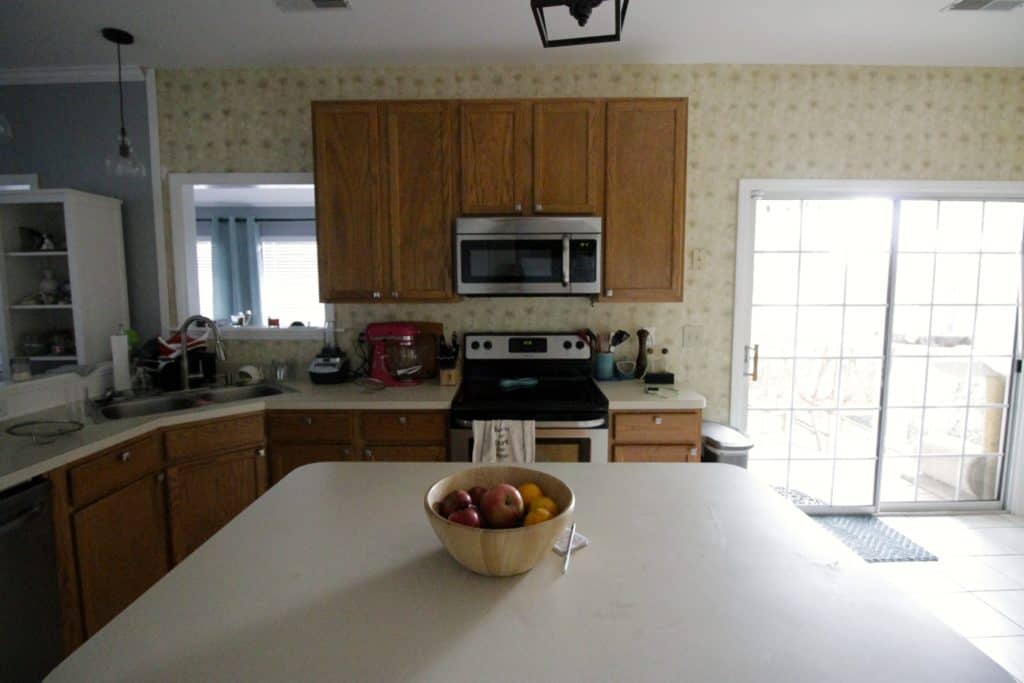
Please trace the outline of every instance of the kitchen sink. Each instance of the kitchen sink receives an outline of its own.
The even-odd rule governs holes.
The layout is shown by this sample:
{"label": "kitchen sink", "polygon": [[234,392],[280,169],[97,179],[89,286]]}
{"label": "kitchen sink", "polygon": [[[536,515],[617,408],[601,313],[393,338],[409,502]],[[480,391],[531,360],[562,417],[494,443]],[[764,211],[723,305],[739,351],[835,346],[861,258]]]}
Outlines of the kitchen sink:
{"label": "kitchen sink", "polygon": [[282,394],[285,390],[279,387],[263,384],[256,384],[256,385],[233,387],[227,387],[211,390],[201,394],[201,400],[216,403],[228,402],[272,396]]}
{"label": "kitchen sink", "polygon": [[100,409],[100,414],[109,419],[119,419],[143,416],[192,408],[199,404],[198,399],[193,396],[163,396],[152,398],[135,400],[109,405]]}

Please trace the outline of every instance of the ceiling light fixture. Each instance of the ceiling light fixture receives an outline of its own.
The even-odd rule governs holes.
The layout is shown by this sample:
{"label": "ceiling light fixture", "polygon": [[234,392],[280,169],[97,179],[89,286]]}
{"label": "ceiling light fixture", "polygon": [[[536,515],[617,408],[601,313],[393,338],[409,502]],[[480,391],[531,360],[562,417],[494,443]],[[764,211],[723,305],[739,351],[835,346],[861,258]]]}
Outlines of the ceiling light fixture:
{"label": "ceiling light fixture", "polygon": [[553,39],[549,37],[545,15],[545,9],[553,7],[567,7],[571,16],[576,20],[580,27],[584,27],[590,18],[593,9],[602,4],[603,0],[531,0],[531,7],[544,48],[611,42],[616,42],[620,40],[628,6],[630,0],[614,0],[614,22],[615,28],[614,33],[594,36],[587,36]]}
{"label": "ceiling light fixture", "polygon": [[118,176],[135,177],[143,177],[147,174],[145,168],[133,151],[132,144],[127,134],[125,122],[121,50],[121,45],[130,45],[134,43],[134,37],[131,33],[115,28],[102,28],[101,34],[104,38],[116,45],[117,57],[119,105],[120,111],[120,129],[116,153],[106,157],[106,166],[108,173]]}

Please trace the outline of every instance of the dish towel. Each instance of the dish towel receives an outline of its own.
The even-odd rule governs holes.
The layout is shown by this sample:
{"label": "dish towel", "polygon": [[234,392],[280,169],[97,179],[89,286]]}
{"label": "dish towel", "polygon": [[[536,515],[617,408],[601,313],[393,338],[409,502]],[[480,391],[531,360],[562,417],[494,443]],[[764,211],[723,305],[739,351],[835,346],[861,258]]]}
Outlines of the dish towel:
{"label": "dish towel", "polygon": [[475,420],[472,424],[474,441],[472,459],[473,463],[533,463],[535,459],[535,421],[499,420]]}

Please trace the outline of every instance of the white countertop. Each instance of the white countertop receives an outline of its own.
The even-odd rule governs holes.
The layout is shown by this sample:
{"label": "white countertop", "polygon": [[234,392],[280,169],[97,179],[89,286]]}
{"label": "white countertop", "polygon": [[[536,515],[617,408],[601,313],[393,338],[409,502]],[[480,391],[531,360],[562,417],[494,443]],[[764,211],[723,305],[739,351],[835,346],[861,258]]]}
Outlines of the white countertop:
{"label": "white countertop", "polygon": [[[200,407],[148,416],[96,422],[86,418],[86,425],[81,431],[61,437],[51,444],[35,445],[30,438],[11,436],[0,430],[0,490],[7,488],[130,439],[142,436],[155,429],[201,420],[269,409],[294,410],[332,409],[339,410],[448,410],[458,387],[442,387],[434,380],[410,387],[388,388],[370,393],[355,384],[321,385],[300,381],[285,384],[291,391],[275,396]],[[610,401],[610,410],[639,410],[702,409],[707,405],[704,397],[694,391],[679,388],[679,393],[668,399],[646,394],[641,380],[597,383]],[[36,419],[68,419],[70,411],[64,407],[14,419],[17,423]]]}
{"label": "white countertop", "polygon": [[576,491],[578,529],[591,538],[591,546],[576,553],[568,575],[560,574],[561,559],[552,553],[527,575],[503,579],[479,577],[461,568],[448,556],[424,519],[421,496],[433,481],[461,467],[455,464],[323,463],[300,468],[271,489],[62,663],[47,681],[439,681],[626,681],[947,682],[1013,681],[1000,667],[905,594],[899,592],[819,526],[741,469],[719,464],[549,464],[536,466],[565,480]]}

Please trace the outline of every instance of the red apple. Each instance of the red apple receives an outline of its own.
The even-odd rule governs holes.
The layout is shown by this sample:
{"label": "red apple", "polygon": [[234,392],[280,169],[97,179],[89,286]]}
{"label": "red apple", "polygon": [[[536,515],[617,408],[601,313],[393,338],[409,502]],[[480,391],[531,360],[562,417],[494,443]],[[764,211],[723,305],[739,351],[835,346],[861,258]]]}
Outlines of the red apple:
{"label": "red apple", "polygon": [[488,524],[495,528],[509,528],[515,526],[523,515],[524,507],[522,496],[516,488],[508,484],[502,483],[490,488],[483,497],[480,509],[481,513]]}
{"label": "red apple", "polygon": [[457,511],[468,507],[473,503],[469,493],[461,489],[450,492],[444,499],[441,504],[441,515],[447,518],[453,513]]}
{"label": "red apple", "polygon": [[481,486],[476,486],[469,489],[469,493],[471,497],[473,505],[480,507],[483,497],[486,493],[487,489]]}
{"label": "red apple", "polygon": [[447,519],[452,522],[472,527],[481,527],[481,520],[478,512],[475,507],[471,506],[454,511]]}

